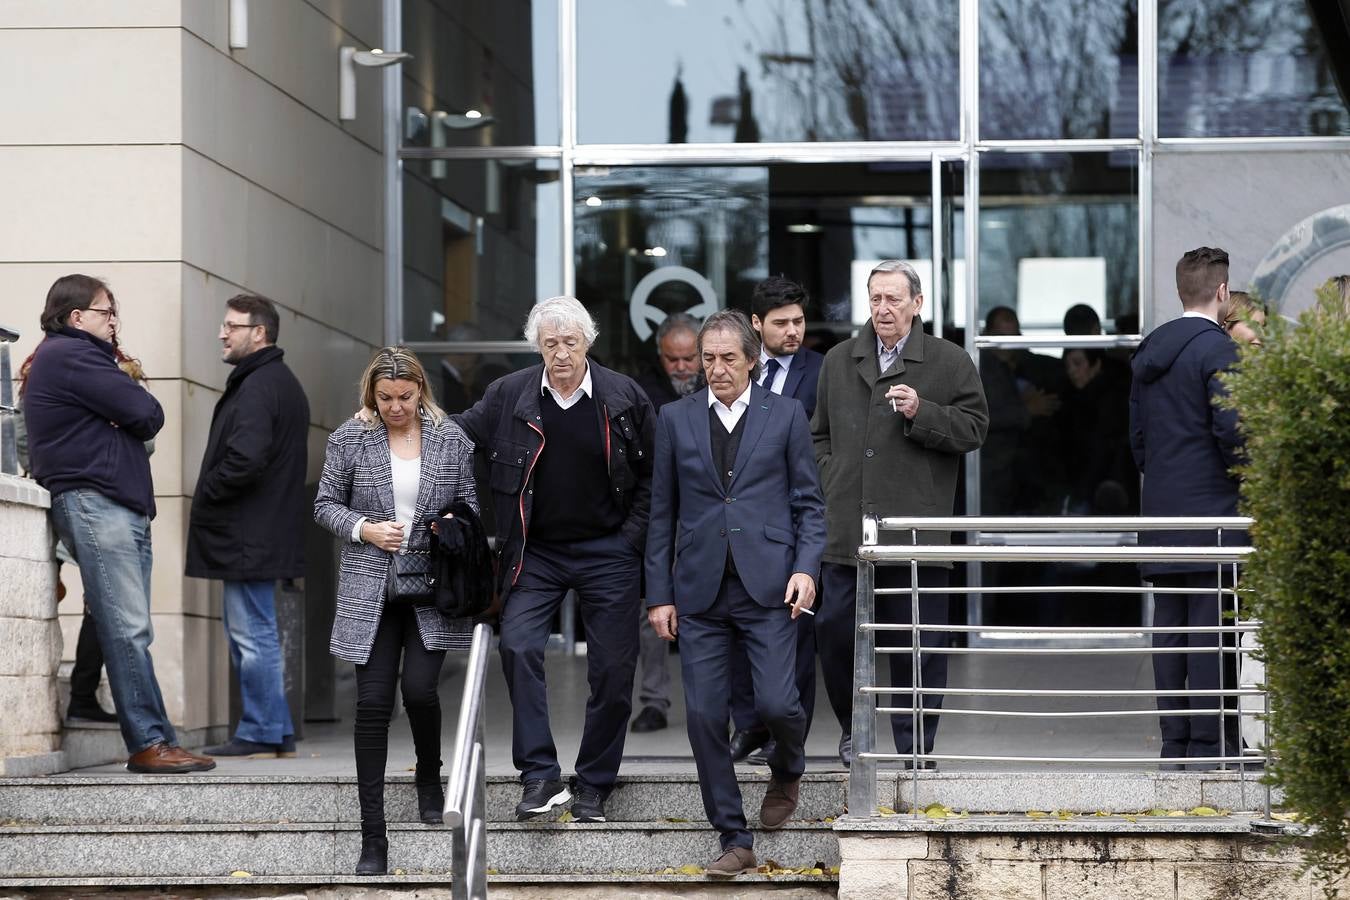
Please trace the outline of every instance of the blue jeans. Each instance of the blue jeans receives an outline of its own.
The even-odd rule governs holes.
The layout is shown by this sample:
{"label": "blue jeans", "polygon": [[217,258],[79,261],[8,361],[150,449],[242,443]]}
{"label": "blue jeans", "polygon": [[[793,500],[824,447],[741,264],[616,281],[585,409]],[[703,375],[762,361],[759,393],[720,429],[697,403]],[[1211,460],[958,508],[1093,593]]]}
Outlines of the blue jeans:
{"label": "blue jeans", "polygon": [[52,497],[52,517],[58,535],[80,562],[79,568],[87,606],[92,611],[124,742],[132,755],[160,742],[176,745],[176,735],[167,715],[149,650],[153,637],[150,609],[152,551],[150,519],[91,489],[73,489]]}
{"label": "blue jeans", "polygon": [[285,694],[282,656],[278,635],[275,608],[275,581],[224,581],[223,620],[232,662],[239,679],[242,712],[235,733],[237,739],[258,743],[277,744],[295,732]]}

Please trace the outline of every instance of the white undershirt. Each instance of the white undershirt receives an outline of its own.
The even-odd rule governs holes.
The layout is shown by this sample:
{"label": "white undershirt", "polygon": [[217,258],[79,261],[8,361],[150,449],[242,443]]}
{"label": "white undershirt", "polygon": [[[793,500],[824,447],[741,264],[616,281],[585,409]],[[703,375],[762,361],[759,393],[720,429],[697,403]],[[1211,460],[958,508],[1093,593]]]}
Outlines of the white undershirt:
{"label": "white undershirt", "polygon": [[739,397],[735,399],[729,407],[720,402],[710,388],[708,390],[709,406],[715,410],[720,421],[729,433],[734,430],[741,417],[748,408],[750,393],[750,386],[748,385]]}
{"label": "white undershirt", "polygon": [[394,501],[394,520],[404,525],[404,539],[400,549],[407,549],[416,510],[419,487],[421,458],[403,459],[390,452],[392,489]]}

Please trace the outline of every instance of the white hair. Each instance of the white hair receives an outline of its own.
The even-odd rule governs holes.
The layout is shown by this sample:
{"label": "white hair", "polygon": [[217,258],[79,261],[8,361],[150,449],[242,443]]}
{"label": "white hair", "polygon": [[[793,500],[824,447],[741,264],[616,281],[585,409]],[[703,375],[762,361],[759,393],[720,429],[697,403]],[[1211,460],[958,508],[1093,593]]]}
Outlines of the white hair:
{"label": "white hair", "polygon": [[579,300],[568,296],[557,296],[539,301],[530,310],[524,328],[524,338],[537,349],[541,349],[539,341],[539,331],[542,326],[548,326],[559,332],[572,331],[581,332],[588,346],[593,345],[599,334],[596,322]]}

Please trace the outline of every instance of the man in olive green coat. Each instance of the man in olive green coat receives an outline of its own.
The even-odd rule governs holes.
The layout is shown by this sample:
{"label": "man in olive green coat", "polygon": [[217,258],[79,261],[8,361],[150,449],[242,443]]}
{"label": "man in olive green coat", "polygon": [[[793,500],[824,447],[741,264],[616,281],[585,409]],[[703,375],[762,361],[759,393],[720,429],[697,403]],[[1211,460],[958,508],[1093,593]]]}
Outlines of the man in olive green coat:
{"label": "man in olive green coat", "polygon": [[[828,538],[821,578],[820,605],[815,627],[827,695],[841,728],[840,757],[846,767],[851,761],[851,716],[856,587],[855,551],[862,539],[861,518],[869,509],[880,516],[951,516],[961,455],[978,449],[985,439],[989,421],[988,408],[976,366],[959,346],[924,333],[918,316],[923,304],[920,281],[912,265],[892,259],[879,264],[868,277],[870,320],[857,337],[829,350],[822,367],[812,428],[827,506]],[[876,597],[876,622],[910,624],[911,598],[906,594]],[[921,683],[925,688],[946,687],[947,654],[926,652],[921,658]],[[920,623],[947,624],[947,594],[921,595]],[[913,752],[913,716],[896,714],[890,717],[897,753]],[[876,586],[910,588],[909,566],[878,566]],[[910,688],[912,659],[908,654],[889,654],[892,686]],[[949,567],[940,564],[919,566],[920,587],[946,587]],[[931,753],[937,725],[937,714],[924,714],[922,723],[923,753]],[[877,644],[909,647],[909,632],[881,632]],[[946,646],[948,633],[925,632],[920,646]],[[921,533],[920,543],[947,542],[948,534]],[[925,696],[924,709],[940,709],[942,695]],[[889,705],[910,708],[909,694],[896,695]]]}

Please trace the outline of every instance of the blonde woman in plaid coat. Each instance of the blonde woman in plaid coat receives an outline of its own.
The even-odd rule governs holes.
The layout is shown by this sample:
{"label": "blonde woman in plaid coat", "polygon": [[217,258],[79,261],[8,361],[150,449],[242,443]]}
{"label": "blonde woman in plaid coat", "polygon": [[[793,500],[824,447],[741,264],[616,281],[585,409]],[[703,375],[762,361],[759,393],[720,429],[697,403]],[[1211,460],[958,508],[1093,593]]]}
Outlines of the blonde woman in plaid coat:
{"label": "blonde woman in plaid coat", "polygon": [[354,741],[362,825],[362,850],[356,874],[384,874],[388,864],[383,795],[389,726],[401,667],[403,697],[416,752],[416,785],[420,818],[429,825],[441,823],[444,802],[440,779],[440,711],[437,685],[446,650],[468,649],[472,622],[445,618],[431,605],[393,602],[388,593],[395,553],[428,549],[433,538],[428,524],[456,499],[478,509],[473,476],[471,440],[436,405],[418,357],[404,347],[380,349],[361,378],[361,400],[365,415],[345,422],[329,438],[315,509],[315,521],[344,540],[341,554],[336,614],[329,648],[335,656],[357,664],[357,701]]}

